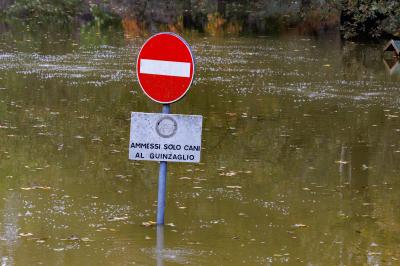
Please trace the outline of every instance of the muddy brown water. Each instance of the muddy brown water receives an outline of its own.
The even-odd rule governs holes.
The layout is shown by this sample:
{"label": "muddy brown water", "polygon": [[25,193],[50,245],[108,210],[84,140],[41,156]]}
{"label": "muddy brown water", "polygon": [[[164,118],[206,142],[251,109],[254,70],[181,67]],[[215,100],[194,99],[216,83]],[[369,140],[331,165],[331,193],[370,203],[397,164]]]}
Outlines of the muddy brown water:
{"label": "muddy brown water", "polygon": [[123,34],[78,33],[33,33],[29,30],[21,32],[5,32],[0,38],[0,258],[2,265],[326,265],[400,265],[400,260],[400,117],[400,78],[387,70],[382,60],[381,46],[343,44],[336,35],[313,38],[298,35],[218,38],[190,35],[184,36],[192,46],[197,60],[196,76],[190,92],[181,102],[172,105],[172,113],[204,115],[202,162],[198,164],[169,163],[166,217],[167,226],[157,235],[156,227],[142,227],[142,222],[155,221],[158,163],[128,161],[129,120],[131,111],[160,112],[161,106],[152,102],[139,89],[134,72],[136,55],[145,38],[125,39]]}

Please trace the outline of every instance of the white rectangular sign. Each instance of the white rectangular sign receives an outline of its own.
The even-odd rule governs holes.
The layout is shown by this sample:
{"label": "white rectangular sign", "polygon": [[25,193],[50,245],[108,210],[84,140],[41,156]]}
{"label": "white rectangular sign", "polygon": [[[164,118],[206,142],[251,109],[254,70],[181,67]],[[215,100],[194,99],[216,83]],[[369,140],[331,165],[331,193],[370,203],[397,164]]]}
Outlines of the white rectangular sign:
{"label": "white rectangular sign", "polygon": [[174,162],[187,162],[196,163],[200,162],[202,122],[202,116],[196,115],[159,114],[156,113],[149,113],[131,112],[131,125],[129,151],[129,160],[169,161]]}
{"label": "white rectangular sign", "polygon": [[168,61],[158,60],[144,59],[140,59],[140,73],[146,74],[163,75],[167,76],[186,77],[190,77],[191,64],[187,62],[180,62]]}

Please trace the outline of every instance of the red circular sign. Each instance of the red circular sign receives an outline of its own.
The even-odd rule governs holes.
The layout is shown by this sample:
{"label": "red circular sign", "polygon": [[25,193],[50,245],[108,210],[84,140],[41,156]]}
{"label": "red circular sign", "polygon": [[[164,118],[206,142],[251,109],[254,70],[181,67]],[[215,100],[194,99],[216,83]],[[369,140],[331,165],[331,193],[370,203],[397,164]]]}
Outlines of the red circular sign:
{"label": "red circular sign", "polygon": [[194,62],[193,55],[189,46],[183,38],[173,33],[159,33],[148,39],[142,47],[138,55],[136,71],[139,83],[144,93],[154,101],[165,104],[171,103],[179,100],[186,94],[192,82],[194,74]]}

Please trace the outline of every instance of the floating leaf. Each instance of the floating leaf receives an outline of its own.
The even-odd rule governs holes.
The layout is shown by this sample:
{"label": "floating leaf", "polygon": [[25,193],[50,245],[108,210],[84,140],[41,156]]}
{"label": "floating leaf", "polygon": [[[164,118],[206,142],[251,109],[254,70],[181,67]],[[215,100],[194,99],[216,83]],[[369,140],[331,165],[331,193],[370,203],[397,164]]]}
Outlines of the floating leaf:
{"label": "floating leaf", "polygon": [[233,189],[241,189],[242,187],[243,186],[233,185],[228,185],[225,187]]}
{"label": "floating leaf", "polygon": [[34,186],[30,187],[21,187],[21,190],[27,190],[25,191],[30,190],[40,189],[45,190],[50,190],[51,188],[52,187],[44,186]]}
{"label": "floating leaf", "polygon": [[350,162],[346,161],[337,160],[336,162],[335,160],[335,163],[342,164],[347,164]]}
{"label": "floating leaf", "polygon": [[234,171],[230,171],[227,173],[225,173],[225,176],[231,177],[229,176],[235,176],[237,173]]}
{"label": "floating leaf", "polygon": [[383,253],[379,252],[368,252],[368,255],[374,256],[375,255],[380,255]]}
{"label": "floating leaf", "polygon": [[24,237],[33,236],[33,234],[28,232],[29,233],[19,233],[19,236]]}
{"label": "floating leaf", "polygon": [[295,224],[291,227],[298,228],[304,228],[309,227],[307,225],[299,223],[300,224]]}
{"label": "floating leaf", "polygon": [[111,221],[121,221],[129,219],[128,218],[128,216],[125,216],[121,217],[110,217],[106,220]]}
{"label": "floating leaf", "polygon": [[143,223],[141,225],[145,227],[150,227],[156,225],[157,225],[157,223],[153,221],[149,221],[145,222],[141,222]]}

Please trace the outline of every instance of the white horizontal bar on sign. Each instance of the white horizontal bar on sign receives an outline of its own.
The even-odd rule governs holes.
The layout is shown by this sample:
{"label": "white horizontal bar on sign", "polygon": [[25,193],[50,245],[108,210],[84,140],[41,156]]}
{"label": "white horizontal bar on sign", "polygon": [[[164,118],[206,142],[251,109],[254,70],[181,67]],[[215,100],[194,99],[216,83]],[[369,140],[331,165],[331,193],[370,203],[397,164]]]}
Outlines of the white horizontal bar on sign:
{"label": "white horizontal bar on sign", "polygon": [[168,61],[158,60],[144,59],[140,59],[140,73],[146,74],[163,75],[167,76],[184,77],[190,77],[190,73],[191,63],[183,62]]}

